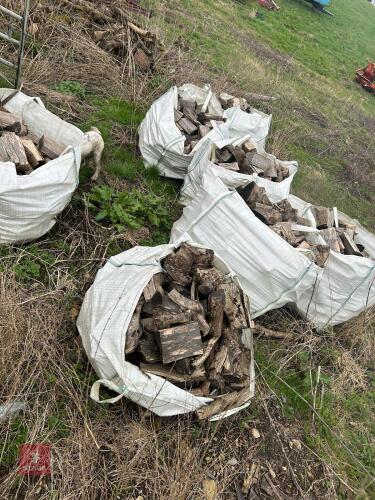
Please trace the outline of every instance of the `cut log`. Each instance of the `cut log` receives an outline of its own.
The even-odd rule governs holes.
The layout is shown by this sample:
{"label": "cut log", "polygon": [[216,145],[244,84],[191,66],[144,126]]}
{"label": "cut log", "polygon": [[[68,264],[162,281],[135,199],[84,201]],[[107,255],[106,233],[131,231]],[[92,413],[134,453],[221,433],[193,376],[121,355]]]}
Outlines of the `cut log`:
{"label": "cut log", "polygon": [[21,140],[23,146],[25,151],[28,162],[31,166],[31,167],[35,168],[39,166],[44,160],[43,156],[41,154],[38,149],[34,144],[32,140],[26,137],[22,137]]}
{"label": "cut log", "polygon": [[153,331],[168,328],[174,325],[183,324],[188,323],[192,321],[193,317],[192,311],[185,311],[178,313],[164,313],[154,316],[154,320],[155,328]]}
{"label": "cut log", "polygon": [[155,304],[161,303],[162,299],[163,291],[161,284],[163,280],[163,273],[159,273],[156,275],[154,275],[146,286],[143,291],[143,295],[146,302],[151,302]]}
{"label": "cut log", "polygon": [[267,225],[273,225],[277,223],[282,221],[282,214],[278,211],[269,206],[259,203],[254,203],[251,208],[261,221]]}
{"label": "cut log", "polygon": [[192,300],[184,296],[174,289],[168,295],[178,306],[184,310],[194,311],[196,320],[198,323],[203,335],[204,336],[208,334],[210,330],[210,327],[206,320],[205,321],[203,307],[198,301]]}
{"label": "cut log", "polygon": [[199,355],[203,353],[203,345],[200,333],[198,322],[193,322],[187,324],[161,330],[159,330],[159,338],[162,360],[164,364],[170,363],[177,360],[185,358]]}
{"label": "cut log", "polygon": [[156,364],[150,365],[144,363],[140,363],[140,368],[143,372],[159,376],[164,378],[172,382],[182,383],[189,382],[196,382],[205,381],[206,377],[204,368],[200,368],[196,370],[191,374],[181,374],[179,373],[171,367],[160,364]]}
{"label": "cut log", "polygon": [[199,420],[207,419],[217,414],[230,409],[238,407],[247,402],[250,398],[250,393],[248,388],[241,390],[243,391],[226,394],[217,398],[211,403],[198,409],[197,413]]}
{"label": "cut log", "polygon": [[340,243],[341,243],[339,236],[336,231],[336,229],[332,227],[329,228],[320,230],[320,233],[323,237],[327,244],[333,252],[334,251],[340,254],[341,247]]}
{"label": "cut log", "polygon": [[210,318],[210,323],[213,337],[220,337],[222,333],[223,327],[223,322],[224,310],[226,303],[226,296],[224,290],[216,290],[210,294],[208,301],[208,310]]}
{"label": "cut log", "polygon": [[216,149],[216,155],[218,162],[228,163],[229,162],[233,159],[233,155],[232,154],[227,148],[222,148],[224,149]]}
{"label": "cut log", "polygon": [[209,380],[216,380],[218,376],[221,372],[228,355],[228,350],[226,346],[227,345],[222,345],[215,355],[215,356],[209,367]]}
{"label": "cut log", "polygon": [[137,351],[140,355],[143,361],[147,363],[158,363],[161,361],[160,354],[155,338],[155,334],[144,331],[140,339],[138,344]]}
{"label": "cut log", "polygon": [[25,173],[27,173],[32,170],[27,160],[26,154],[24,149],[20,138],[13,132],[4,132],[0,138],[0,161],[6,162],[7,161],[14,163],[18,171]]}
{"label": "cut log", "polygon": [[345,253],[349,255],[353,255],[362,256],[362,254],[357,246],[354,241],[348,233],[348,232],[344,231],[340,236],[343,244],[345,248]]}
{"label": "cut log", "polygon": [[178,122],[178,123],[185,133],[189,135],[194,134],[198,131],[198,129],[196,125],[190,120],[184,116]]}
{"label": "cut log", "polygon": [[189,275],[193,264],[194,257],[192,251],[188,245],[182,244],[176,252],[169,255],[164,259],[164,267],[167,272],[174,282],[175,281],[184,286],[190,285],[192,279]]}
{"label": "cut log", "polygon": [[250,153],[256,150],[256,146],[254,142],[250,139],[247,139],[242,145],[242,149],[243,149],[245,153]]}
{"label": "cut log", "polygon": [[197,117],[199,121],[200,122],[204,124],[207,122],[214,121],[226,122],[226,118],[222,116],[209,113],[200,112]]}
{"label": "cut log", "polygon": [[65,149],[65,147],[52,139],[44,135],[40,138],[38,147],[40,151],[45,155],[52,159],[52,160],[57,158],[62,154]]}
{"label": "cut log", "polygon": [[144,302],[142,298],[141,298],[138,303],[135,311],[130,321],[126,335],[125,350],[126,355],[134,352],[137,347],[142,333],[141,329],[140,318],[141,313]]}
{"label": "cut log", "polygon": [[223,290],[225,295],[224,311],[230,323],[232,328],[235,330],[243,329],[248,327],[247,321],[244,309],[242,303],[241,295],[238,287],[233,283],[226,284],[222,284],[218,286],[218,290]]}
{"label": "cut log", "polygon": [[319,245],[321,244],[311,247],[313,248],[314,260],[316,264],[320,267],[324,267],[329,257],[330,253],[330,247],[327,245]]}
{"label": "cut log", "polygon": [[184,110],[189,109],[192,114],[196,115],[196,101],[192,100],[184,99],[182,99],[180,97],[179,102],[181,110],[186,109]]}
{"label": "cut log", "polygon": [[210,128],[207,126],[203,125],[199,125],[198,130],[199,128],[199,134],[201,138],[205,137],[210,131]]}
{"label": "cut log", "polygon": [[211,268],[209,269],[197,269],[195,275],[197,280],[198,288],[198,292],[204,295],[209,295],[213,291],[215,287],[223,281],[223,274],[215,268]]}
{"label": "cut log", "polygon": [[262,154],[255,152],[257,151],[253,151],[246,154],[246,158],[251,164],[252,165],[265,172],[269,169],[275,166],[275,162],[273,158],[267,158],[266,153]]}
{"label": "cut log", "polygon": [[316,225],[318,229],[324,229],[333,227],[334,223],[334,219],[333,214],[331,209],[325,207],[317,206],[310,206],[316,221]]}
{"label": "cut log", "polygon": [[243,198],[250,208],[256,203],[260,203],[268,206],[273,207],[273,205],[270,201],[267,195],[264,187],[259,186],[253,182],[249,184],[243,188],[238,190],[239,194]]}
{"label": "cut log", "polygon": [[214,252],[210,249],[205,249],[197,247],[189,246],[189,248],[193,255],[193,261],[192,272],[199,268],[201,269],[205,269],[209,268],[213,266],[213,262]]}
{"label": "cut log", "polygon": [[21,123],[22,121],[20,117],[11,113],[4,111],[0,111],[0,131],[9,131],[14,132],[18,134],[21,132]]}
{"label": "cut log", "polygon": [[176,109],[174,111],[174,120],[175,122],[179,122],[180,119],[183,118],[183,113]]}
{"label": "cut log", "polygon": [[239,166],[237,162],[233,162],[229,163],[218,163],[218,167],[219,166],[228,170],[233,171],[238,171],[240,170]]}

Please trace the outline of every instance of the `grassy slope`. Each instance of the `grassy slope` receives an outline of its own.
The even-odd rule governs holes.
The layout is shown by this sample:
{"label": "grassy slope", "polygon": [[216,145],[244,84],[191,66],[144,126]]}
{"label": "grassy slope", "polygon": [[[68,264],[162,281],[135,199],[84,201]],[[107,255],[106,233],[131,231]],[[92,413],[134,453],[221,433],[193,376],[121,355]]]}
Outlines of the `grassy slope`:
{"label": "grassy slope", "polygon": [[215,86],[237,87],[242,90],[280,96],[280,100],[271,106],[255,103],[260,108],[274,113],[273,131],[268,148],[285,158],[297,159],[301,166],[294,185],[295,193],[309,201],[338,207],[374,228],[375,216],[372,206],[374,199],[374,160],[368,152],[374,144],[372,129],[374,122],[375,99],[368,95],[353,82],[354,71],[359,66],[364,65],[372,53],[372,28],[375,21],[375,9],[366,2],[353,2],[346,0],[331,8],[337,15],[333,18],[316,13],[301,0],[280,1],[281,11],[271,12],[258,8],[261,17],[255,19],[250,16],[257,2],[203,1],[165,2],[173,6],[168,13],[166,29],[174,36],[177,30],[194,48],[194,58],[201,62],[204,69],[199,78],[212,81]]}

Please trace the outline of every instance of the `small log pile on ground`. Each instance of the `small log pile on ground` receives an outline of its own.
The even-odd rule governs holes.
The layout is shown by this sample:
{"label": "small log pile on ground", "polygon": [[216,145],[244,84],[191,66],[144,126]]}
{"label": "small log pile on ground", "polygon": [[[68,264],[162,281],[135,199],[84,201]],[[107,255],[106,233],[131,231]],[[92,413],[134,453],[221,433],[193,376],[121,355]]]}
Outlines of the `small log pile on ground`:
{"label": "small log pile on ground", "polygon": [[331,250],[348,255],[369,256],[363,246],[355,243],[356,226],[338,217],[338,228],[335,225],[333,210],[324,207],[316,206],[311,207],[317,226],[318,232],[308,232],[297,229],[296,225],[312,227],[311,221],[299,216],[297,211],[287,199],[275,204],[270,201],[263,187],[258,186],[252,182],[244,188],[238,190],[239,193],[257,217],[292,246],[304,252],[304,254],[319,266],[323,268]]}
{"label": "small log pile on ground", "polygon": [[100,2],[102,3],[85,0],[62,0],[62,3],[83,14],[92,31],[93,38],[100,48],[112,54],[121,62],[125,60],[135,65],[142,70],[152,70],[154,66],[155,58],[162,48],[162,46],[156,35],[147,30],[139,27],[129,15],[128,11],[135,14],[141,14],[148,17],[153,13],[144,8],[135,0],[127,0],[122,8],[110,3]]}
{"label": "small log pile on ground", "polygon": [[32,134],[22,122],[21,117],[6,111],[0,103],[0,162],[13,162],[19,175],[29,174],[35,169],[45,164],[61,155],[64,151],[65,147],[46,136],[39,138]]}
{"label": "small log pile on ground", "polygon": [[242,345],[241,338],[243,331],[250,327],[250,316],[245,298],[237,286],[225,279],[224,275],[213,266],[213,254],[211,250],[197,248],[183,243],[178,250],[166,257],[162,264],[166,272],[154,275],[141,296],[129,326],[126,339],[125,354],[127,360],[139,366],[144,373],[158,375],[195,395],[215,398],[214,402],[198,411],[198,417],[204,419],[233,407],[239,406],[249,399],[251,352]]}

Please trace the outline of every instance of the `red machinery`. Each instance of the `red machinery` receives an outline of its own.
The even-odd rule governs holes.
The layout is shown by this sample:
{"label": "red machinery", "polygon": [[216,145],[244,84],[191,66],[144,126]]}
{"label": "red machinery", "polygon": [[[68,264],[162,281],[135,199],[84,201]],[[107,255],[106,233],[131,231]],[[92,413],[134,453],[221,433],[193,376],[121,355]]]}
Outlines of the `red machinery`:
{"label": "red machinery", "polygon": [[356,71],[356,75],[355,80],[366,90],[370,92],[375,94],[375,62],[369,61],[368,65],[364,68]]}

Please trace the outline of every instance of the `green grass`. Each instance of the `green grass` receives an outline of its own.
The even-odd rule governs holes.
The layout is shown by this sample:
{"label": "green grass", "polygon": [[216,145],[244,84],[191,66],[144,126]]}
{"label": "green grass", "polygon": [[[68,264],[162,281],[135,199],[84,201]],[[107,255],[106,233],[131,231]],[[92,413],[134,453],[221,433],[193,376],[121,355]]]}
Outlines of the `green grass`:
{"label": "green grass", "polygon": [[[375,214],[373,208],[375,188],[374,181],[368,182],[371,168],[375,168],[373,155],[365,153],[375,147],[373,115],[375,110],[375,98],[364,91],[353,81],[355,69],[365,65],[372,52],[375,9],[365,1],[333,0],[332,9],[336,14],[334,18],[314,12],[304,0],[281,0],[280,11],[270,12],[263,9],[253,0],[241,2],[205,0],[168,1],[170,7],[163,26],[170,40],[182,35],[193,48],[193,54],[199,68],[199,81],[215,81],[225,79],[227,89],[245,93],[250,92],[279,96],[278,102],[270,103],[254,102],[255,106],[274,115],[267,149],[284,159],[297,159],[300,166],[293,189],[294,193],[311,202],[339,207],[371,228],[375,228]],[[250,15],[255,8],[262,17],[254,18]]]}
{"label": "green grass", "polygon": [[[375,470],[375,450],[370,442],[375,432],[375,423],[373,417],[375,410],[375,394],[373,390],[364,391],[352,390],[349,386],[344,394],[336,394],[331,391],[331,386],[334,375],[328,366],[321,370],[318,378],[318,361],[307,351],[300,352],[295,358],[295,362],[286,368],[280,369],[280,363],[286,353],[277,342],[256,342],[256,359],[259,379],[264,381],[276,396],[282,407],[283,414],[292,421],[296,419],[304,422],[304,442],[328,463],[333,464],[336,472],[349,478],[351,486],[358,491],[365,491],[370,495],[375,493],[375,486],[363,467],[373,474]],[[314,402],[313,391],[317,387],[316,410],[317,414],[313,415]]]}

